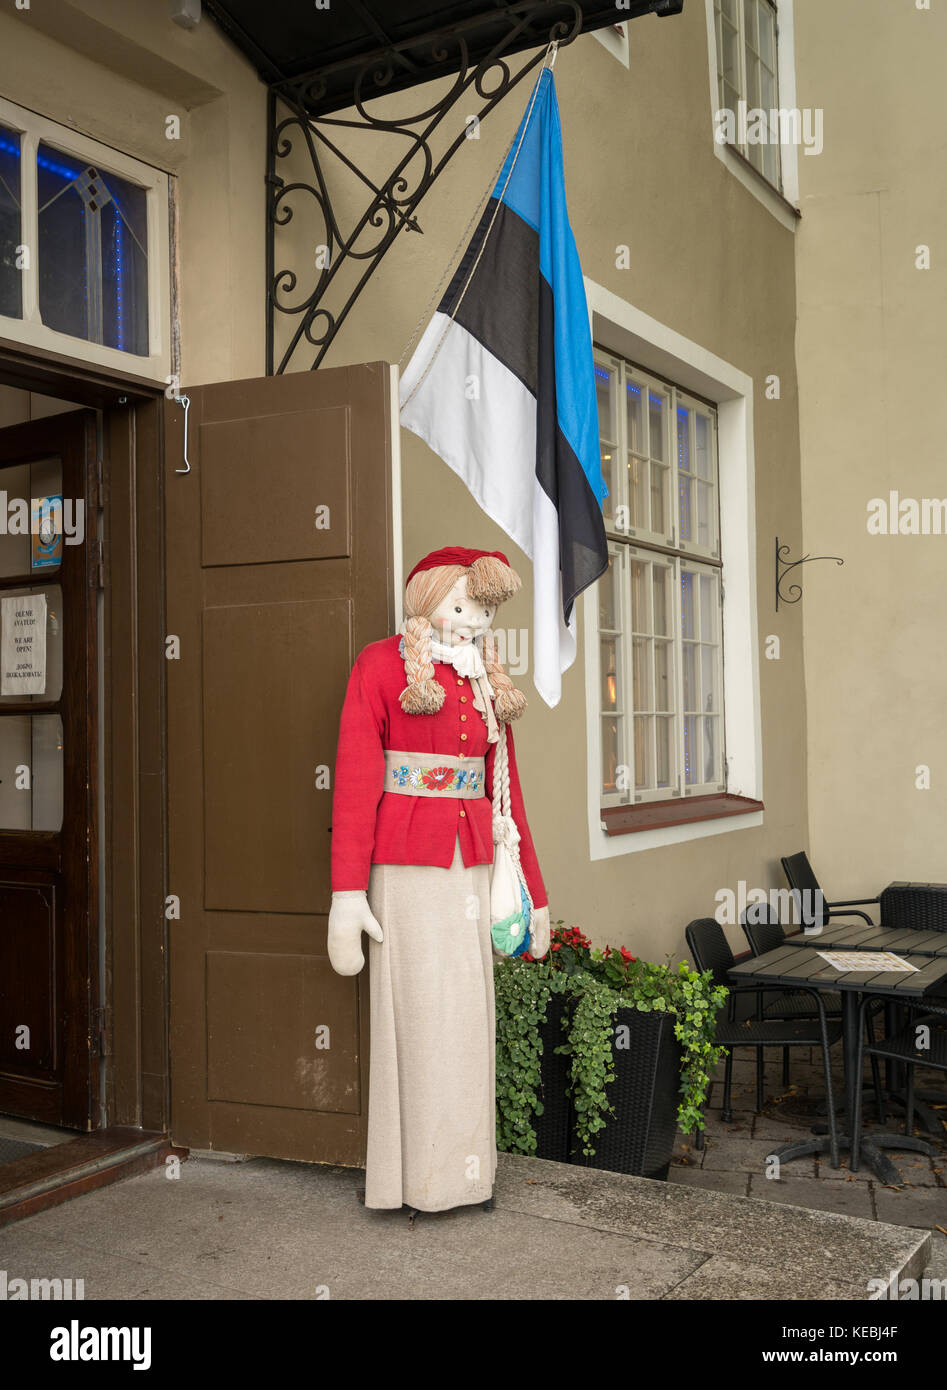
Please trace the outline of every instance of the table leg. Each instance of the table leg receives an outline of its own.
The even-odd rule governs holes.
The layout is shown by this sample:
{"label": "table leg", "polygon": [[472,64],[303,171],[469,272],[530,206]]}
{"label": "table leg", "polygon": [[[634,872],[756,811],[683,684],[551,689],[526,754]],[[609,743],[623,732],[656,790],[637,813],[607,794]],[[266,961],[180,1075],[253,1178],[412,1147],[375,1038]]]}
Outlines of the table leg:
{"label": "table leg", "polygon": [[[842,1003],[845,1133],[839,1135],[839,1149],[852,1150],[851,1138],[855,1111],[856,1088],[861,1086],[861,1078],[856,1074],[860,995],[855,990],[842,990]],[[882,1150],[891,1149],[918,1152],[933,1156],[939,1152],[931,1145],[907,1135],[877,1133],[864,1136],[860,1146],[861,1157],[879,1180],[891,1186],[899,1186],[902,1181],[899,1171]],[[775,1150],[773,1154],[781,1163],[816,1154],[824,1154],[830,1151],[829,1138],[821,1136],[806,1140],[794,1141]]]}

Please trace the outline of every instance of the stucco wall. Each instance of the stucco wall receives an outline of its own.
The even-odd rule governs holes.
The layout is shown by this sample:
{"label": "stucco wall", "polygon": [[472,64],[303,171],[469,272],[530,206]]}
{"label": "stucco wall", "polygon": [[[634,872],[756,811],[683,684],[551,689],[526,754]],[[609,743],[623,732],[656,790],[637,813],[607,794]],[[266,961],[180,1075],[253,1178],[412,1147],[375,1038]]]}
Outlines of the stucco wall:
{"label": "stucco wall", "polygon": [[[846,564],[807,566],[803,607],[807,675],[811,850],[814,865],[834,898],[872,895],[892,879],[945,880],[943,834],[947,809],[947,744],[943,713],[947,658],[941,635],[947,535],[868,534],[867,503],[896,489],[901,498],[946,498],[942,416],[947,280],[944,269],[947,193],[943,172],[945,118],[943,56],[947,48],[947,10],[876,0],[796,0],[799,101],[824,108],[825,151],[800,163],[803,219],[798,244],[798,330],[805,549],[814,554],[838,554]],[[916,247],[931,247],[931,270],[915,268]],[[916,786],[918,766],[930,767],[930,790]]]}

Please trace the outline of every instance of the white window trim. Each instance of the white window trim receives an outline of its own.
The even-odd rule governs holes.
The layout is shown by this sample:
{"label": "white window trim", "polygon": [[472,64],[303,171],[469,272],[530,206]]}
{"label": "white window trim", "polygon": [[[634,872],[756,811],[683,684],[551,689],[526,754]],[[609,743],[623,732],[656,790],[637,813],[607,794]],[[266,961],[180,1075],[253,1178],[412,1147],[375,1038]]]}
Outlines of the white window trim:
{"label": "white window trim", "polygon": [[612,25],[591,31],[592,36],[605,47],[608,52],[628,69],[630,65],[629,58],[629,22],[627,18]]}
{"label": "white window trim", "polygon": [[[781,141],[780,154],[783,190],[781,195],[761,177],[750,170],[728,145],[718,143],[714,137],[714,117],[719,105],[717,53],[714,8],[714,0],[705,0],[705,8],[708,44],[708,67],[711,119],[709,136],[715,155],[729,170],[776,218],[788,230],[795,231],[798,218],[786,204],[799,208],[798,148],[793,142]],[[793,0],[778,0],[777,82],[780,106],[789,110],[796,106],[796,87],[794,49],[794,25]]]}
{"label": "white window trim", "polygon": [[[45,349],[84,363],[108,367],[126,376],[167,383],[171,374],[170,307],[169,181],[167,174],[0,97],[0,122],[18,132],[21,138],[21,167],[22,243],[30,248],[29,269],[22,272],[22,318],[0,316],[0,336],[28,346]],[[143,357],[62,333],[42,324],[38,292],[38,228],[36,154],[40,141],[48,142],[70,155],[145,187],[147,196],[149,355]]]}
{"label": "white window trim", "polygon": [[[667,327],[587,277],[584,281],[594,341],[613,353],[641,363],[682,386],[717,403],[721,547],[723,563],[724,708],[727,793],[762,800],[762,743],[756,579],[755,469],[753,431],[753,379],[739,369]],[[594,585],[583,594],[587,759],[587,801],[590,859],[599,860],[763,825],[763,811],[613,836],[606,835],[601,823],[601,760],[599,702],[598,593]]]}

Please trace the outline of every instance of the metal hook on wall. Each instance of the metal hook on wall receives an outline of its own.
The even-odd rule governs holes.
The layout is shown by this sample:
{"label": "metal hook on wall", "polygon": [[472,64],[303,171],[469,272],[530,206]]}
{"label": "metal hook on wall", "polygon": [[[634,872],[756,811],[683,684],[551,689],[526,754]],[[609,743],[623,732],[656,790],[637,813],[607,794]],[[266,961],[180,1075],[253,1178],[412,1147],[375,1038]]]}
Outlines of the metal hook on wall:
{"label": "metal hook on wall", "polygon": [[781,592],[781,585],[789,571],[812,560],[835,560],[838,566],[844,565],[844,559],[834,556],[803,556],[800,560],[792,561],[782,557],[789,555],[790,547],[787,543],[781,546],[776,536],[775,595],[775,606],[778,613],[781,598],[784,604],[799,602],[802,596],[802,587],[797,583],[791,584],[786,592]]}
{"label": "metal hook on wall", "polygon": [[187,473],[191,470],[188,458],[188,412],[190,403],[188,395],[176,394],[172,399],[184,408],[184,435],[183,450],[185,467],[176,469],[176,473]]}

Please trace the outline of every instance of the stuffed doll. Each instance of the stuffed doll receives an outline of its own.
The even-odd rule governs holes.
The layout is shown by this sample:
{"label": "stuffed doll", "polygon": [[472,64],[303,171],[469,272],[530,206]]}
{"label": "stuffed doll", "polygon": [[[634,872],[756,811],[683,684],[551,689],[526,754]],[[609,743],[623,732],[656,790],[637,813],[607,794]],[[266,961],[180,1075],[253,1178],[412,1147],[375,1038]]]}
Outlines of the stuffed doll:
{"label": "stuffed doll", "polygon": [[371,1039],[365,1205],[380,1209],[408,1207],[431,1212],[491,1201],[495,1174],[495,1024],[490,896],[493,843],[493,768],[499,739],[506,737],[510,808],[518,837],[519,861],[532,904],[528,950],[540,958],[550,947],[547,899],[524,809],[509,725],[527,705],[498,662],[491,624],[499,605],[518,590],[521,582],[502,553],[453,547],[434,552],[418,563],[407,579],[403,633],[368,645],[358,656],[350,676],[341,717],[333,801],[332,890],[327,943],[331,964],[342,975],[356,975],[364,965],[361,933],[369,935]]}

